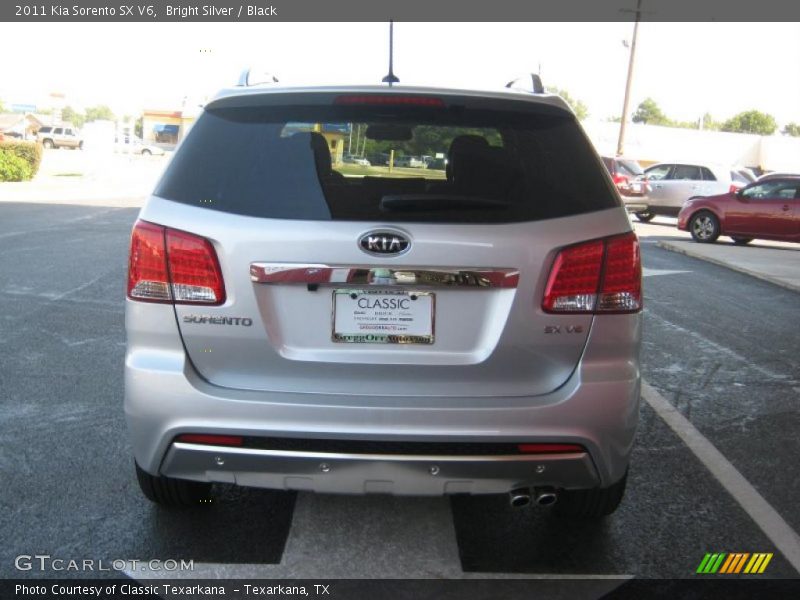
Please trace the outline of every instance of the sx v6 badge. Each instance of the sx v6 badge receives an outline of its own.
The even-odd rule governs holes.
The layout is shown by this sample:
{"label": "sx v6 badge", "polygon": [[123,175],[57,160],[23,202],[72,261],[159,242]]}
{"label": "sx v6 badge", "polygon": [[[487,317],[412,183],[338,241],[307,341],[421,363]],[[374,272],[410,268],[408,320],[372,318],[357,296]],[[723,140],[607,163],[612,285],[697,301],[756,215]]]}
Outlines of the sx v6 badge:
{"label": "sx v6 badge", "polygon": [[583,333],[583,326],[579,325],[568,325],[564,326],[556,325],[549,325],[544,328],[544,334],[576,333]]}

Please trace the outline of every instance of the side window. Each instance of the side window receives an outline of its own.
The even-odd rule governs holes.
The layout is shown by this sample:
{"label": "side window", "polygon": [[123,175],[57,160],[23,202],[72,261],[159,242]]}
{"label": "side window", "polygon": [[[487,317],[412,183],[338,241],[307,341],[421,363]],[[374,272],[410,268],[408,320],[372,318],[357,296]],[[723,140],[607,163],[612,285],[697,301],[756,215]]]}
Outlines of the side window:
{"label": "side window", "polygon": [[649,169],[645,171],[646,175],[649,180],[656,181],[661,180],[666,178],[669,173],[672,165],[660,165]]}
{"label": "side window", "polygon": [[[714,175],[711,170],[705,167],[701,167],[702,176],[703,180],[708,181],[716,181],[717,179]],[[734,171],[732,171],[731,174],[733,180],[736,181],[746,182],[746,180],[740,175]]]}
{"label": "side window", "polygon": [[[742,196],[752,199],[764,199],[780,197],[783,198],[790,198],[794,197],[795,190],[795,186],[791,183],[776,181],[767,181],[742,190]],[[787,190],[788,197],[781,193],[783,190]]]}
{"label": "side window", "polygon": [[778,198],[787,200],[797,198],[798,191],[800,191],[800,185],[793,183],[788,182],[783,184],[774,190],[773,196]]}
{"label": "side window", "polygon": [[53,135],[61,135],[63,132],[63,128],[56,128],[53,133],[55,134]]}
{"label": "side window", "polygon": [[73,136],[73,132],[71,128],[66,128],[64,131],[65,135],[71,136],[72,134]]}
{"label": "side window", "polygon": [[676,165],[670,177],[673,180],[701,180],[700,167],[689,165]]}

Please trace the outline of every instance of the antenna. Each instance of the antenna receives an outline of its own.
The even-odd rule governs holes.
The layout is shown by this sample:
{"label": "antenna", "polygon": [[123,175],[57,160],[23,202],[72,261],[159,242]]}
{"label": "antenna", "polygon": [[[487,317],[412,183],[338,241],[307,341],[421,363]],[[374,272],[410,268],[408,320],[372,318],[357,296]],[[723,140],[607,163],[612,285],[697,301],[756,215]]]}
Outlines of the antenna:
{"label": "antenna", "polygon": [[393,72],[393,20],[390,20],[389,53],[389,71],[387,75],[381,81],[389,84],[389,87],[391,87],[393,83],[397,83],[400,81],[398,77],[397,78]]}

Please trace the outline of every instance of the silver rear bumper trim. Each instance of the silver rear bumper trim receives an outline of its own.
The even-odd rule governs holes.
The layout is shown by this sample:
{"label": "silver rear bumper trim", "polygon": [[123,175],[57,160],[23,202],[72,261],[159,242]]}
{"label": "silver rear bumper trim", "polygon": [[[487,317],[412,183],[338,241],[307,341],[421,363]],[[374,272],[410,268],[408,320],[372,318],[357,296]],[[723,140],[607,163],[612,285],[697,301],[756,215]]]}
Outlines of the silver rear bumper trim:
{"label": "silver rear bumper trim", "polygon": [[252,282],[268,284],[310,284],[323,285],[327,284],[367,286],[372,285],[410,286],[421,287],[516,288],[519,280],[519,270],[511,268],[466,268],[388,267],[345,265],[338,266],[322,264],[264,263],[250,264],[250,274]]}
{"label": "silver rear bumper trim", "polygon": [[574,488],[591,488],[600,485],[600,479],[588,453],[532,455],[473,456],[350,454],[286,451],[217,446],[176,442],[170,448],[161,467],[161,474],[180,479],[229,483],[251,487],[350,494],[381,493],[400,495],[424,495],[505,493],[520,487],[543,486]]}

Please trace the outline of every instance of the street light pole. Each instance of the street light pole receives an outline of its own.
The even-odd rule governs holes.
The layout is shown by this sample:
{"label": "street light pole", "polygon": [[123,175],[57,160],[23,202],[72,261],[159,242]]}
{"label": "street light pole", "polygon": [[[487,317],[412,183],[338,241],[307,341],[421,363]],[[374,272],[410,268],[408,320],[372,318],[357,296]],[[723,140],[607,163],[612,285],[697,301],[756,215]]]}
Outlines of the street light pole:
{"label": "street light pole", "polygon": [[637,7],[635,13],[635,22],[630,50],[629,61],[621,121],[618,141],[616,155],[621,156],[624,152],[624,147],[626,127],[629,111],[630,91],[632,82],[638,31],[641,12],[641,6],[642,0],[637,0]]}

